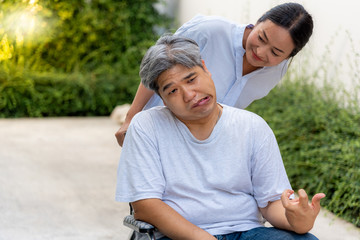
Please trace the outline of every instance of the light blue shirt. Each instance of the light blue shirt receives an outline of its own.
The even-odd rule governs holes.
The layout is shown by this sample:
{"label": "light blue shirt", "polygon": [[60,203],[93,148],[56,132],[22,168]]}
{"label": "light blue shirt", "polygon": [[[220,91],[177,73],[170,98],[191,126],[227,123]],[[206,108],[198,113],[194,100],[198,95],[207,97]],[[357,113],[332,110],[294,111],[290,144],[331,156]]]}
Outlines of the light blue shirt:
{"label": "light blue shirt", "polygon": [[212,234],[225,234],[238,231],[245,231],[262,225],[259,209],[267,206],[268,202],[278,200],[285,189],[291,189],[275,137],[271,129],[261,117],[250,112],[223,105],[223,112],[211,134],[206,140],[199,140],[194,137],[186,126],[173,115],[167,107],[157,107],[138,113],[131,122],[124,143],[118,168],[116,201],[131,202],[142,199],[154,198],[161,199],[189,221]]}
{"label": "light blue shirt", "polygon": [[[238,24],[221,17],[213,16],[204,16],[198,15],[178,29],[175,34],[190,38],[196,41],[200,48],[201,55],[204,60],[206,65],[210,72],[216,88],[217,100],[221,103],[243,109],[250,105],[254,100],[262,98],[268,94],[276,85],[286,73],[288,61],[285,60],[276,66],[268,67],[264,67],[244,76],[242,75],[243,57],[245,50],[242,45],[243,36],[246,26]],[[144,109],[148,109],[154,106],[158,106],[163,105],[161,98],[158,95],[154,94],[147,104]]]}

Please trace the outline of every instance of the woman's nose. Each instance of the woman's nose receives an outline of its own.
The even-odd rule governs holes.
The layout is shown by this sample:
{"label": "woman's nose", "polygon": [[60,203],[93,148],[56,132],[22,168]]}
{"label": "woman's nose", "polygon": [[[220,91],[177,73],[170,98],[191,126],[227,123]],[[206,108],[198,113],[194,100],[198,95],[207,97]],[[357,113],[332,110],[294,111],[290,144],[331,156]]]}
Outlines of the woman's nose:
{"label": "woman's nose", "polygon": [[256,53],[258,57],[262,58],[264,54],[265,50],[265,47],[261,46],[257,48],[257,52]]}
{"label": "woman's nose", "polygon": [[262,59],[263,60],[265,59],[266,53],[268,50],[267,46],[259,46],[257,49],[256,55]]}

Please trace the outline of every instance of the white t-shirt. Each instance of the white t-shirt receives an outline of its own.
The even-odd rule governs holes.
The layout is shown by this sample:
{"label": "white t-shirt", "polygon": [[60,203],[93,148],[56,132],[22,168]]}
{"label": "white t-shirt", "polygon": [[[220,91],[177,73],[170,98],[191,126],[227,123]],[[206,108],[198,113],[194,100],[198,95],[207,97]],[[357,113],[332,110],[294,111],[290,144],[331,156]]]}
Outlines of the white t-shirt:
{"label": "white t-shirt", "polygon": [[[285,60],[276,66],[262,68],[243,76],[242,73],[243,57],[245,50],[242,45],[242,40],[246,25],[241,24],[237,24],[224,18],[215,16],[204,16],[198,15],[178,29],[175,34],[190,38],[196,41],[200,48],[200,52],[203,59],[212,76],[216,89],[217,101],[221,103],[243,109],[255,100],[265,97],[276,85],[286,73],[287,69],[288,60]],[[163,105],[161,98],[155,93],[146,105],[144,109],[148,109],[154,106],[159,106]]]}
{"label": "white t-shirt", "polygon": [[123,202],[131,202],[142,199],[157,198],[165,202],[185,218],[194,224],[214,235],[248,230],[262,225],[259,209],[267,206],[268,202],[278,200],[284,190],[291,188],[287,177],[278,146],[273,132],[263,119],[257,115],[250,112],[223,105],[223,112],[211,134],[206,140],[197,140],[183,123],[176,118],[167,107],[157,107],[138,113],[131,121],[123,147],[118,169],[116,200]]}

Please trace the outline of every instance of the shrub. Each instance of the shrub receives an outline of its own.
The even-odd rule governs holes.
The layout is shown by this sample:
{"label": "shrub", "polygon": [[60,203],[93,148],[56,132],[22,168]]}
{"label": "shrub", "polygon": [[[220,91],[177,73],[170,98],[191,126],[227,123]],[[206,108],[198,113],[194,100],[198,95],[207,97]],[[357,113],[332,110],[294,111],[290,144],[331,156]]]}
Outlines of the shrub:
{"label": "shrub", "polygon": [[322,200],[322,206],[360,228],[360,163],[359,159],[360,153],[360,112],[341,107],[335,96],[335,89],[328,88],[324,90],[307,81],[303,78],[299,78],[293,81],[286,79],[266,97],[253,103],[248,109],[261,115],[269,124],[276,135],[288,175],[294,189],[305,188],[311,196],[318,192],[324,192],[327,196]]}
{"label": "shrub", "polygon": [[117,104],[131,102],[136,90],[134,87],[138,85],[138,77],[133,75],[102,73],[83,74],[79,73],[68,74],[52,73],[35,73],[23,74],[23,76],[11,78],[1,82],[0,94],[0,117],[34,117],[57,116],[102,116],[109,115]]}
{"label": "shrub", "polygon": [[[116,105],[130,102],[135,94],[139,81],[138,73],[139,65],[143,55],[159,36],[155,30],[161,27],[168,27],[170,22],[168,18],[158,13],[153,6],[158,0],[103,0],[45,1],[24,1],[20,0],[10,1],[1,2],[0,21],[4,23],[0,25],[0,117],[78,116],[101,115],[108,115]],[[32,29],[28,22],[36,22],[36,29]]]}
{"label": "shrub", "polygon": [[[119,62],[123,63],[122,70],[126,71],[127,67],[136,68],[139,64],[144,52],[158,37],[154,27],[169,27],[170,20],[156,11],[153,5],[158,0],[100,0],[44,1],[32,3],[18,0],[1,2],[0,19],[4,24],[0,25],[0,34],[1,38],[6,35],[13,48],[13,52],[11,60],[17,64],[34,71],[50,71],[54,70],[66,72],[87,71],[93,71],[105,64],[112,65]],[[24,21],[34,22],[35,26],[31,26]]]}

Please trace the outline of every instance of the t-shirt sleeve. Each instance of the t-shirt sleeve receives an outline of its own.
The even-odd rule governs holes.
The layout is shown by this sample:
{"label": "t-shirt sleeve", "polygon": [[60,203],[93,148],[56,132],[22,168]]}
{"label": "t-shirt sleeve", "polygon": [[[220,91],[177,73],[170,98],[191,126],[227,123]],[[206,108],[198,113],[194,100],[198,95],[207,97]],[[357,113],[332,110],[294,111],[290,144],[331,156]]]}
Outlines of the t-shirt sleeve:
{"label": "t-shirt sleeve", "polygon": [[122,150],[117,172],[116,201],[125,202],[131,202],[143,199],[154,198],[162,199],[165,183],[164,177],[162,173],[162,168],[158,151],[155,139],[154,128],[151,120],[151,116],[143,113],[139,114],[134,117],[129,127]]}
{"label": "t-shirt sleeve", "polygon": [[286,189],[292,189],[288,179],[277,142],[275,136],[270,128],[263,119],[255,129],[257,139],[262,139],[262,141],[256,141],[254,149],[254,154],[252,158],[252,180],[254,192],[254,197],[256,200],[259,207],[263,208],[267,206],[268,202],[272,202],[280,199],[282,192]]}

